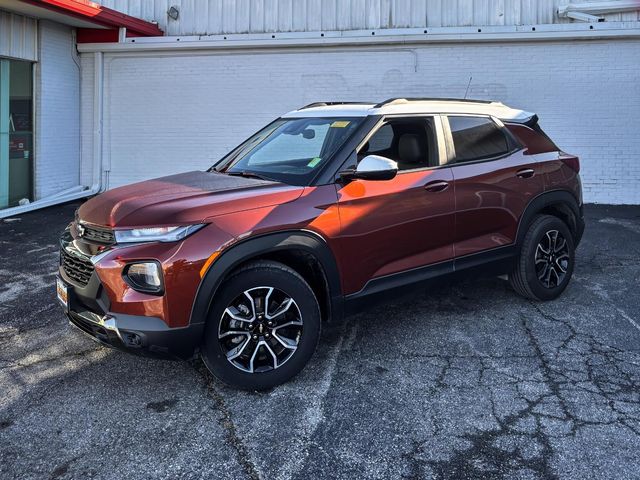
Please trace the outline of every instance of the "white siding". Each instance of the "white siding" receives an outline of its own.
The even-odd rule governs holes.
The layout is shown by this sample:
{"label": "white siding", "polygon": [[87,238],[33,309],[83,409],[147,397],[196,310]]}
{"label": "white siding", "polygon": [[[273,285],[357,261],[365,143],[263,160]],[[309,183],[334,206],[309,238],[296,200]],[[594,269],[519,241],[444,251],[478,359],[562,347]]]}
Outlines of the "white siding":
{"label": "white siding", "polygon": [[71,28],[52,22],[40,21],[39,28],[40,60],[37,71],[36,116],[35,187],[37,200],[55,194],[63,190],[79,185],[80,157],[80,131],[79,114],[80,110],[79,93],[80,84],[79,67],[74,61],[75,48]]}
{"label": "white siding", "polygon": [[[640,118],[640,84],[637,77],[637,66],[640,62],[640,40],[603,41],[496,44],[419,45],[414,48],[340,49],[319,51],[291,50],[218,54],[202,52],[197,55],[167,52],[157,55],[140,52],[134,56],[105,54],[104,113],[104,155],[111,168],[109,187],[180,171],[204,169],[251,133],[281,113],[317,100],[378,100],[395,96],[460,96],[464,94],[469,77],[473,76],[469,97],[495,99],[539,114],[542,126],[564,150],[581,156],[585,201],[607,203],[640,203],[640,136],[636,133]],[[83,102],[83,118],[91,118],[91,102]],[[91,123],[83,122],[83,138],[90,136]],[[93,81],[92,72],[87,69],[84,80]]]}
{"label": "white siding", "polygon": [[37,23],[35,19],[7,12],[0,10],[0,56],[11,57],[17,59],[35,61],[37,60],[36,33]]}
{"label": "white siding", "polygon": [[[541,24],[571,22],[557,17],[557,9],[560,4],[566,4],[570,0],[170,0],[102,0],[100,4],[151,21],[157,21],[162,29],[170,35],[198,35],[227,33],[350,30],[413,27],[426,27]],[[638,11],[629,13],[604,15],[608,21],[635,21],[640,18]],[[166,13],[170,5],[178,6],[180,13],[178,20],[168,19]]]}

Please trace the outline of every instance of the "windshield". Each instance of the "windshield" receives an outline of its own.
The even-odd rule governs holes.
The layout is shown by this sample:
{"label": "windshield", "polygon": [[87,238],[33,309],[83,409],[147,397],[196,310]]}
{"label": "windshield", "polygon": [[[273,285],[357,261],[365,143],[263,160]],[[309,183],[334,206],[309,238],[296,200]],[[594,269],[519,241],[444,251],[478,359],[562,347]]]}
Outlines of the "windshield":
{"label": "windshield", "polygon": [[360,124],[361,118],[340,117],[338,118],[294,118],[277,120],[247,140],[219,162],[214,170],[232,174],[252,175],[296,185],[306,185],[339,148],[354,132]]}

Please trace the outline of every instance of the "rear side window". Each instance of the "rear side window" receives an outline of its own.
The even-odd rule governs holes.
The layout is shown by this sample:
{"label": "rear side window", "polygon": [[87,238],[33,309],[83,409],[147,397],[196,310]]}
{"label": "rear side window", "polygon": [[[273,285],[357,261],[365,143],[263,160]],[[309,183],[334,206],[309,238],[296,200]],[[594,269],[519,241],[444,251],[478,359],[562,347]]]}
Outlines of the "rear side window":
{"label": "rear side window", "polygon": [[448,119],[451,131],[455,152],[455,162],[458,163],[491,158],[507,154],[510,150],[509,144],[506,136],[501,130],[491,119],[482,117],[465,117],[449,116]]}

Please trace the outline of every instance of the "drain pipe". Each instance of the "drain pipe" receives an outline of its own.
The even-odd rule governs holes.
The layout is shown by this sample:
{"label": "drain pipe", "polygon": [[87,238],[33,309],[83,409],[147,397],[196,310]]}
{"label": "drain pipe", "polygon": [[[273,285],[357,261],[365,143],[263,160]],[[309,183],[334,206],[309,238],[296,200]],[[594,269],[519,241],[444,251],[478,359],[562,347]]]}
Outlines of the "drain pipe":
{"label": "drain pipe", "polygon": [[581,21],[588,22],[600,22],[604,21],[603,14],[628,12],[640,10],[640,2],[637,0],[618,0],[616,1],[605,1],[595,2],[571,3],[559,6],[557,11],[559,18],[570,18]]}
{"label": "drain pipe", "polygon": [[102,52],[94,52],[94,86],[93,109],[93,152],[92,173],[93,183],[90,190],[97,194],[101,189],[102,185],[103,145],[103,67],[104,65]]}

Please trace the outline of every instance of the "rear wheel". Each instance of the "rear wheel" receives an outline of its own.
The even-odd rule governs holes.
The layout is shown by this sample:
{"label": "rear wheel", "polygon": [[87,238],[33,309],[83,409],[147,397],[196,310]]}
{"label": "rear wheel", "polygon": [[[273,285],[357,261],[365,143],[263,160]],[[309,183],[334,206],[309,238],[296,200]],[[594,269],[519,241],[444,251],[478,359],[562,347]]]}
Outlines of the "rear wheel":
{"label": "rear wheel", "polygon": [[206,365],[213,375],[229,385],[239,388],[253,390],[268,389],[285,382],[300,372],[315,351],[320,332],[320,310],[314,292],[298,273],[280,262],[261,261],[249,264],[239,270],[224,282],[215,299],[207,321],[202,356]]}
{"label": "rear wheel", "polygon": [[565,223],[556,217],[548,215],[540,215],[534,218],[525,235],[517,261],[509,277],[510,282],[515,291],[527,298],[538,300],[551,300],[557,298],[566,288],[573,273],[575,254],[573,238],[569,229]]}

